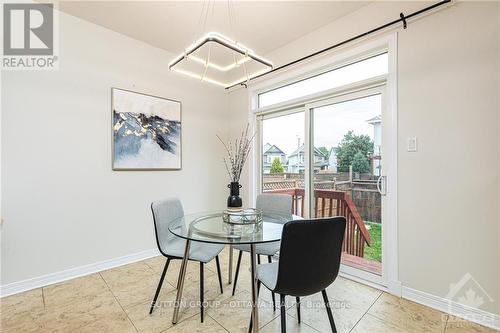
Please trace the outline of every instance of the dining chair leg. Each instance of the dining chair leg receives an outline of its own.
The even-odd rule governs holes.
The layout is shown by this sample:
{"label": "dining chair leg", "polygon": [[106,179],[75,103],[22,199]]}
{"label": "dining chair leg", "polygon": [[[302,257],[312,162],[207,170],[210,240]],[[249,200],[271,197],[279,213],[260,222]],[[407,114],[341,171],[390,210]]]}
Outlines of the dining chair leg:
{"label": "dining chair leg", "polygon": [[286,333],[286,313],[285,296],[284,294],[280,294],[280,308],[281,326],[281,333]]}
{"label": "dining chair leg", "polygon": [[300,302],[300,298],[298,297],[296,297],[296,302],[297,312],[297,316],[298,322],[300,325],[301,321],[301,315]]}
{"label": "dining chair leg", "polygon": [[[251,316],[249,326],[248,333],[251,333],[253,327],[253,323],[252,318]],[[257,296],[259,295],[261,284],[260,280],[258,280],[257,285]]]}
{"label": "dining chair leg", "polygon": [[259,254],[257,257],[257,262],[259,266],[261,263],[261,257]]}
{"label": "dining chair leg", "polygon": [[217,255],[215,259],[216,259],[216,263],[217,271],[219,282],[221,294],[223,293],[223,289],[222,278],[221,274],[220,263],[218,255]]}
{"label": "dining chair leg", "polygon": [[232,295],[234,296],[236,288],[239,272],[242,256],[242,252],[240,249],[238,256],[238,258],[236,268],[234,281]]}
{"label": "dining chair leg", "polygon": [[152,314],[155,305],[161,289],[166,273],[168,269],[169,264],[171,259],[169,258],[167,258],[161,277],[154,296],[149,313],[150,314]]}
{"label": "dining chair leg", "polygon": [[204,266],[203,262],[200,262],[200,309],[201,321],[203,324],[204,318]]}
{"label": "dining chair leg", "polygon": [[322,294],[329,320],[331,328],[333,333],[337,333],[337,332],[334,320],[331,309],[329,301],[327,295],[326,290],[322,290]]}
{"label": "dining chair leg", "polygon": [[[276,305],[275,296],[274,292],[271,292],[272,296],[273,307],[273,311],[276,311]],[[268,255],[268,262],[271,263],[272,263],[272,256],[270,255]]]}

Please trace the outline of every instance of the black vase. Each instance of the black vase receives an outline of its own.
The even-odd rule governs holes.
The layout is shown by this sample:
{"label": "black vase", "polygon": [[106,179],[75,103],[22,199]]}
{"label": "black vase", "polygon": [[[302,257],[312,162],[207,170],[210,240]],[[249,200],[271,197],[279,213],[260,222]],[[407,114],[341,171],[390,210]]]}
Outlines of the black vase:
{"label": "black vase", "polygon": [[232,183],[228,184],[228,188],[230,188],[230,195],[227,200],[227,207],[234,208],[238,208],[242,207],[242,200],[240,196],[239,195],[239,190],[242,186],[237,182],[230,182]]}

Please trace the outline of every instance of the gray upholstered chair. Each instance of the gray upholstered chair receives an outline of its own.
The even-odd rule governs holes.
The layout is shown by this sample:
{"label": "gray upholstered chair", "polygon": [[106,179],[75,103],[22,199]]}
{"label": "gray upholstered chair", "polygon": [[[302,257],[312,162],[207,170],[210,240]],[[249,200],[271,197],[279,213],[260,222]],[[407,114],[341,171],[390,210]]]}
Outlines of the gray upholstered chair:
{"label": "gray upholstered chair", "polygon": [[[155,230],[156,239],[158,248],[161,254],[167,258],[149,313],[152,313],[162,286],[170,261],[176,259],[182,259],[184,254],[185,246],[185,240],[172,234],[168,228],[171,223],[184,216],[183,208],[179,199],[173,198],[153,202],[151,206]],[[202,243],[193,241],[190,247],[189,260],[200,262],[200,290],[201,322],[203,322],[204,314],[204,264],[209,262],[215,258],[221,293],[223,293],[220,265],[218,255],[223,249],[224,245]]]}
{"label": "gray upholstered chair", "polygon": [[[292,204],[292,196],[285,194],[261,194],[257,196],[256,203],[256,208],[261,209],[264,214],[289,215],[291,218]],[[268,257],[268,262],[272,263],[272,256],[278,252],[280,248],[280,242],[274,242],[270,243],[258,244],[255,247],[255,251],[257,255],[259,265],[260,263],[260,255],[264,255]],[[232,248],[239,250],[237,263],[233,287],[232,295],[234,295],[238,278],[242,255],[243,252],[250,252],[250,245],[236,245]],[[272,294],[273,308],[276,309],[274,292]]]}
{"label": "gray upholstered chair", "polygon": [[[261,284],[273,292],[280,294],[281,324],[281,332],[286,333],[286,318],[285,295],[296,296],[298,320],[300,324],[300,298],[321,292],[329,320],[332,332],[337,333],[326,290],[326,289],[337,277],[340,267],[342,247],[346,224],[345,216],[329,218],[286,222],[283,228],[280,252],[280,260],[274,263],[257,266],[258,292]],[[250,321],[249,333],[252,327],[252,321]]]}

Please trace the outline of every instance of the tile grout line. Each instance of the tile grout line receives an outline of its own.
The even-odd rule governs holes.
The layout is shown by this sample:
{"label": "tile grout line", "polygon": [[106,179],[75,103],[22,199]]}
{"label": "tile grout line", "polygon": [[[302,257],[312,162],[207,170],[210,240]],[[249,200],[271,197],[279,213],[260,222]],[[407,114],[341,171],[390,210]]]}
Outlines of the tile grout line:
{"label": "tile grout line", "polygon": [[44,289],[43,287],[41,288],[42,294],[42,300],[44,311],[46,310],[45,298],[44,293]]}
{"label": "tile grout line", "polygon": [[103,277],[100,271],[99,274],[99,275],[104,282],[106,286],[111,293],[118,304],[129,321],[132,325],[136,331],[138,333],[139,333],[139,331],[133,322],[130,318],[127,312],[126,312],[121,304],[109,286],[107,282]]}
{"label": "tile grout line", "polygon": [[[383,318],[382,316],[378,316],[377,314],[369,314],[373,317],[385,323],[387,323],[397,327],[401,329],[400,325]],[[386,292],[382,292],[382,294],[378,297],[376,301],[383,295],[385,294],[396,297],[399,299],[403,299],[402,297],[398,297],[390,294]],[[375,301],[370,308],[367,310],[370,310],[375,303]],[[364,318],[364,315],[363,316]]]}
{"label": "tile grout line", "polygon": [[[301,320],[301,321],[299,324],[298,322],[299,328],[301,324],[302,325],[306,326],[316,332],[320,333],[321,331],[310,325],[306,323]],[[261,327],[259,330],[264,328],[269,325],[274,321],[281,318],[281,315],[278,315],[278,316],[274,318],[270,321]],[[293,319],[297,319],[297,318],[293,316],[288,314],[286,310],[285,312],[285,315]],[[288,321],[289,320],[285,321],[288,322]],[[289,319],[288,317],[287,319]]]}
{"label": "tile grout line", "polygon": [[[239,291],[237,291],[234,296],[230,296],[221,301],[223,302],[227,302],[231,297],[235,297],[240,294],[246,293],[251,295],[251,292],[245,289]],[[278,315],[277,315],[260,327],[259,329],[265,327],[277,318],[280,316]],[[206,314],[209,316],[227,331],[230,332],[230,331],[226,328],[213,317],[210,315],[208,311],[207,312]]]}
{"label": "tile grout line", "polygon": [[206,315],[216,322],[219,325],[227,332],[230,333],[232,333],[220,323],[207,312]]}
{"label": "tile grout line", "polygon": [[[407,300],[401,297],[396,297],[400,300],[407,301],[411,303],[413,303],[426,309],[427,309],[441,313],[447,315],[446,323],[445,324],[449,323],[448,322],[449,315],[439,310],[434,309],[428,306],[422,305],[410,300]],[[381,321],[392,325],[402,329],[402,327],[398,324],[389,320],[391,319],[385,319],[375,314],[370,314],[375,318],[376,318]],[[386,294],[390,296],[394,296],[387,292],[383,292],[379,297],[379,298],[384,294]],[[373,305],[369,307],[371,308]]]}
{"label": "tile grout line", "polygon": [[[250,294],[252,293],[245,289],[244,289],[237,292],[236,292],[234,296],[230,296],[224,299],[223,301],[227,301],[228,300],[232,297],[234,297],[240,294],[246,293]],[[206,314],[222,327],[228,332],[230,333],[230,331],[213,317],[210,315],[208,311],[207,312]],[[272,318],[272,319],[260,327],[259,330],[266,326],[279,317],[279,315]]]}
{"label": "tile grout line", "polygon": [[352,332],[359,323],[365,316],[373,306],[379,299],[383,294],[384,293],[383,290],[380,294],[373,302],[368,308],[365,312],[361,317],[351,329],[349,332]]}
{"label": "tile grout line", "polygon": [[179,320],[176,324],[171,324],[173,325],[159,332],[160,333],[164,333],[171,329],[176,327],[176,325],[178,325],[183,322],[188,320],[198,315],[199,315],[199,313],[195,313],[183,319]]}
{"label": "tile grout line", "polygon": [[444,326],[443,331],[442,333],[445,333],[446,332],[449,319],[449,314],[446,314],[446,321]]}

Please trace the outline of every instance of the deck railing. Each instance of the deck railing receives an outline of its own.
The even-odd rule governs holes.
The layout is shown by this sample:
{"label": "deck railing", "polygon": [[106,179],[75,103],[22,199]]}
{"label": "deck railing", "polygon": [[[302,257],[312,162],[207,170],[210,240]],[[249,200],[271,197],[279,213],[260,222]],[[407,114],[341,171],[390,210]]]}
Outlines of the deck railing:
{"label": "deck railing", "polygon": [[[341,191],[317,189],[313,192],[315,197],[314,204],[314,210],[315,214],[310,214],[319,217],[345,216],[347,222],[343,246],[343,251],[353,256],[363,257],[365,243],[370,247],[371,239],[367,229],[349,193]],[[304,199],[305,193],[304,189],[298,188],[289,188],[287,189],[280,189],[268,190],[263,193],[277,193],[292,195],[292,214],[304,217]]]}

